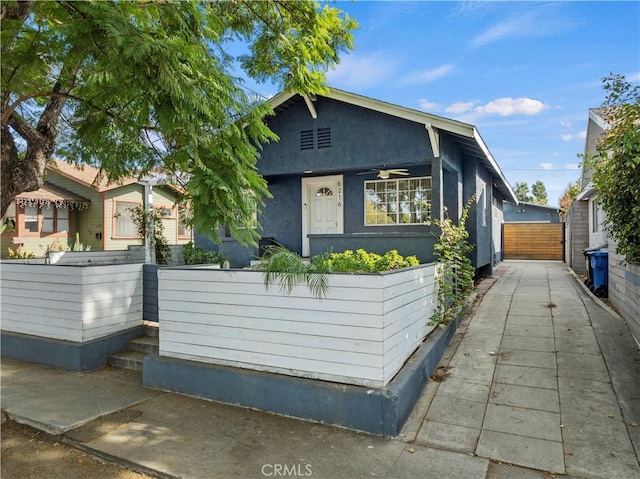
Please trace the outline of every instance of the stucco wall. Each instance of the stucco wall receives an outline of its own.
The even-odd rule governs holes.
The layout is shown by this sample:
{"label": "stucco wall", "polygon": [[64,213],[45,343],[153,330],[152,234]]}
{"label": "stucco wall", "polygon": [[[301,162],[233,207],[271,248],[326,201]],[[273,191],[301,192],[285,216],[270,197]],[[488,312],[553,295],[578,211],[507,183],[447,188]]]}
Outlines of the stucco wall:
{"label": "stucco wall", "polygon": [[553,208],[546,206],[535,205],[528,203],[521,203],[517,205],[509,202],[505,202],[504,209],[505,222],[541,222],[558,223],[560,222],[558,208]]}
{"label": "stucco wall", "polygon": [[[432,155],[428,134],[423,125],[353,105],[319,96],[314,104],[319,116],[315,121],[311,116],[304,102],[300,101],[284,112],[268,120],[268,125],[279,137],[279,141],[266,145],[258,162],[258,168],[264,176],[298,173],[304,171],[341,172],[348,167],[358,171],[368,168],[379,168],[383,166],[425,164]],[[327,148],[304,150],[300,150],[300,132],[304,130],[315,130],[319,128],[331,128],[331,146]]]}

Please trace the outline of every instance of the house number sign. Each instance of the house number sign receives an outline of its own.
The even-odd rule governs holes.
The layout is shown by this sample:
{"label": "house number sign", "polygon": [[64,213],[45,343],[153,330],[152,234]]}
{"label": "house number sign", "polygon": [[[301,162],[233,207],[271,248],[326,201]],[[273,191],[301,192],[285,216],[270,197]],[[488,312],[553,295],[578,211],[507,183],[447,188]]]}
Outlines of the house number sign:
{"label": "house number sign", "polygon": [[341,207],[342,207],[342,184],[339,180],[337,183],[337,187],[338,205],[336,206]]}

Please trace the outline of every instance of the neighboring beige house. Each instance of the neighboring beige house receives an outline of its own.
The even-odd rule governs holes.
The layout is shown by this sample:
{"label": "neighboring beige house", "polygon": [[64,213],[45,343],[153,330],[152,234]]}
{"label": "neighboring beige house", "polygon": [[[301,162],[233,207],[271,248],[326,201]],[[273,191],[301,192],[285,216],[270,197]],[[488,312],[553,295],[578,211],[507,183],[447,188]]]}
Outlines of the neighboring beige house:
{"label": "neighboring beige house", "polygon": [[[44,186],[37,191],[22,193],[15,198],[2,221],[8,226],[1,236],[1,257],[7,257],[9,248],[15,249],[21,245],[23,252],[30,252],[43,257],[47,251],[61,244],[66,248],[73,248],[78,232],[80,242],[94,250],[126,250],[129,245],[139,244],[136,228],[132,220],[130,208],[144,207],[144,185],[134,178],[126,178],[116,183],[111,183],[95,168],[88,166],[77,166],[65,162],[52,160],[47,166]],[[179,203],[181,194],[178,189],[169,185],[153,186],[153,208],[162,208],[166,215],[163,220],[165,236],[170,244],[184,244],[192,239],[192,231],[183,222],[186,210]]]}

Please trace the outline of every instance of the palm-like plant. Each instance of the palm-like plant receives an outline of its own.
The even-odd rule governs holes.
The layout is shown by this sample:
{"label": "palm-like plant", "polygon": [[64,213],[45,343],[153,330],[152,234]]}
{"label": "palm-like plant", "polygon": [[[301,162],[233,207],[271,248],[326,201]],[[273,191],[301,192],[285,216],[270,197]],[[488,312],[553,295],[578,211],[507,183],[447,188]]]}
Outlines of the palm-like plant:
{"label": "palm-like plant", "polygon": [[279,281],[281,290],[289,295],[295,286],[306,283],[314,295],[321,299],[325,297],[329,287],[327,275],[330,271],[322,257],[314,257],[307,263],[297,254],[280,245],[271,245],[265,249],[264,255],[257,268],[264,272],[265,287]]}

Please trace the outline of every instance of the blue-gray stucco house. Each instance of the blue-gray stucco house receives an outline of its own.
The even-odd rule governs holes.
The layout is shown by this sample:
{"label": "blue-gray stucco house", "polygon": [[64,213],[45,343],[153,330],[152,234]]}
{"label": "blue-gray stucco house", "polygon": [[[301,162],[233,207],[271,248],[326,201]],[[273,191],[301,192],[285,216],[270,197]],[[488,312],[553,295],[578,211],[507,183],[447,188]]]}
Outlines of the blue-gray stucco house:
{"label": "blue-gray stucco house", "polygon": [[[259,171],[267,181],[273,198],[267,200],[258,217],[264,243],[273,240],[305,257],[323,253],[330,249],[336,252],[360,248],[380,254],[395,248],[403,255],[416,255],[422,263],[433,261],[434,236],[424,222],[430,217],[441,217],[445,214],[458,220],[467,201],[476,196],[467,223],[471,241],[477,246],[471,256],[475,267],[491,269],[501,256],[500,230],[503,218],[503,200],[517,202],[514,193],[476,128],[472,125],[331,88],[325,95],[312,96],[283,92],[270,99],[275,115],[266,119],[268,126],[279,136],[279,141],[265,145],[257,164]],[[230,259],[233,267],[244,267],[259,255],[258,248],[240,246],[231,238],[224,238],[217,248]]]}

